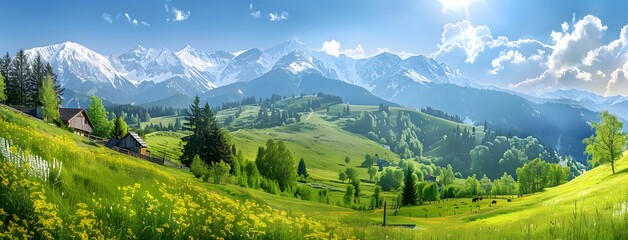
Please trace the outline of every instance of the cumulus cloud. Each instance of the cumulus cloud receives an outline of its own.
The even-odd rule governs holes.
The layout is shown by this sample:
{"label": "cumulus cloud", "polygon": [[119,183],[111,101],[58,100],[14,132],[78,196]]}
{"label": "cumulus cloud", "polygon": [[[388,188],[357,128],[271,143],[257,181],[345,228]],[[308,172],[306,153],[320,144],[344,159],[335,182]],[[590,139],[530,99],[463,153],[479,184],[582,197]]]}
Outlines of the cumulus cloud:
{"label": "cumulus cloud", "polygon": [[343,54],[349,57],[356,59],[360,59],[365,57],[365,53],[363,49],[361,44],[358,44],[356,48],[352,49],[341,50],[341,46],[339,41],[332,39],[333,40],[323,42],[321,50],[325,52],[330,55],[337,57]]}
{"label": "cumulus cloud", "polygon": [[288,19],[288,13],[284,11],[280,12],[282,13],[269,13],[269,18],[271,22],[286,20]]}
{"label": "cumulus cloud", "polygon": [[549,47],[548,46],[539,41],[531,39],[523,39],[514,41],[510,41],[507,37],[503,36],[494,37],[491,32],[489,27],[485,25],[474,26],[467,20],[455,23],[448,23],[443,27],[443,31],[441,37],[441,43],[438,45],[439,49],[430,56],[435,58],[441,55],[460,49],[464,51],[466,56],[465,62],[470,63],[474,63],[480,54],[488,48],[505,47],[513,48],[528,44],[535,44],[545,48]]}
{"label": "cumulus cloud", "polygon": [[111,14],[105,13],[104,12],[101,16],[101,19],[106,22],[111,23],[109,24],[113,23],[113,20]]}
{"label": "cumulus cloud", "polygon": [[621,68],[617,69],[611,73],[610,78],[606,86],[605,95],[626,95],[628,88],[628,61]]}
{"label": "cumulus cloud", "polygon": [[[511,87],[532,90],[545,89],[549,90],[563,88],[579,88],[605,95],[614,94],[628,94],[628,83],[626,83],[626,75],[628,56],[628,25],[623,27],[618,38],[606,44],[602,43],[607,33],[607,28],[600,19],[592,15],[588,15],[567,27],[561,25],[562,32],[552,32],[550,36],[553,42],[552,50],[548,56],[544,72],[537,77],[529,78],[516,84],[512,84]],[[572,29],[566,32],[565,29]]]}
{"label": "cumulus cloud", "polygon": [[150,26],[150,24],[148,22],[136,19],[131,17],[129,13],[124,13],[123,15],[129,23],[134,24],[132,25],[137,25]]}
{"label": "cumulus cloud", "polygon": [[[504,69],[503,62],[509,62],[515,64],[519,64],[524,62],[527,60],[519,51],[515,50],[510,50],[506,52],[504,51],[500,52],[500,53],[498,57],[492,60],[491,65],[493,66],[493,70],[489,70],[489,73],[494,75],[498,74],[498,72]],[[536,59],[538,55],[534,55],[530,58],[534,58]]]}
{"label": "cumulus cloud", "polygon": [[574,70],[579,65],[583,63],[583,60],[591,50],[601,46],[602,37],[607,27],[602,24],[600,19],[594,16],[588,15],[573,26],[573,32],[569,33],[564,33],[552,32],[552,38],[555,43],[553,50],[548,60],[548,69],[553,72],[555,76],[563,75],[563,72],[567,70]]}

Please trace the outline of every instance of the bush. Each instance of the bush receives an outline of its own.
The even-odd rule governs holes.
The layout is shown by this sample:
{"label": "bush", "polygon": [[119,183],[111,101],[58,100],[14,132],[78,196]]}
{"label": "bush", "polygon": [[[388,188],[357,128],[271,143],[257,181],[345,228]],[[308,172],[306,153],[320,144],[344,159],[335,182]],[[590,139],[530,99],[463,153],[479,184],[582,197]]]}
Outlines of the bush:
{"label": "bush", "polygon": [[212,163],[212,164],[209,169],[209,176],[211,176],[215,184],[219,184],[226,183],[229,176],[229,172],[231,168],[228,164],[222,161],[218,163]]}
{"label": "bush", "polygon": [[202,161],[198,155],[194,156],[194,157],[190,166],[190,170],[192,173],[196,178],[200,178],[204,176],[208,175],[208,166]]}

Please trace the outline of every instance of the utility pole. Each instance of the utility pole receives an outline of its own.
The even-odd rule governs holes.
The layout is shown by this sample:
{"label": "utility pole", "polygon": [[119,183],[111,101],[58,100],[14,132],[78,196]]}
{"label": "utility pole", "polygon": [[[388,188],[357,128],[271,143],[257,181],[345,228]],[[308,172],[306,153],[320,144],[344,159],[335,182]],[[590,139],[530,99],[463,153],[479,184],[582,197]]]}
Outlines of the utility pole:
{"label": "utility pole", "polygon": [[383,226],[386,226],[386,215],[387,207],[387,203],[385,200],[384,205],[384,213],[383,222]]}

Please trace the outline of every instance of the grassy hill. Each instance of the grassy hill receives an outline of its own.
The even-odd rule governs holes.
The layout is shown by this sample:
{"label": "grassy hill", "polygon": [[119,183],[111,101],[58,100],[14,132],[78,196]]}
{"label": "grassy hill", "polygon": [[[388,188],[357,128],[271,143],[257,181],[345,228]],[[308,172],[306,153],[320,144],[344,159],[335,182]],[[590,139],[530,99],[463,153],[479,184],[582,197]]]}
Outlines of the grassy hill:
{"label": "grassy hill", "polygon": [[[510,203],[498,198],[498,204],[488,207],[490,197],[473,206],[468,198],[400,209],[396,217],[391,209],[388,213],[388,223],[417,223],[415,230],[391,227],[380,227],[383,210],[359,211],[285,197],[230,185],[205,184],[183,170],[156,165],[108,150],[69,132],[0,108],[0,137],[10,141],[9,152],[39,155],[48,161],[55,159],[63,164],[58,179],[41,179],[7,161],[9,156],[0,157],[0,209],[0,237],[10,236],[44,238],[48,236],[59,239],[75,238],[81,236],[114,238],[169,239],[208,236],[232,238],[275,238],[288,239],[319,238],[402,239],[592,239],[626,239],[628,235],[628,166],[626,157],[617,162],[617,174],[611,174],[608,164],[598,167],[561,186],[550,188],[541,193],[513,199]],[[232,136],[234,141],[250,138],[251,142],[267,134],[273,134],[291,141],[290,146],[295,155],[300,154],[313,159],[323,156],[336,159],[332,153],[318,153],[305,148],[294,150],[293,146],[299,141],[317,140],[310,127],[328,127],[334,132],[343,131],[322,120],[324,113],[316,112],[294,132],[304,134],[291,137],[279,133],[283,127],[278,127],[275,132],[257,132],[262,130],[242,130]],[[360,136],[342,132],[323,136],[318,139],[356,141]],[[467,202],[466,209],[452,216],[449,211]],[[336,169],[343,169],[337,163],[340,159],[318,164],[328,164]],[[318,140],[317,147],[328,147],[333,144]],[[313,171],[316,175],[323,179],[331,173]],[[359,156],[359,152],[348,148],[345,152]],[[426,209],[429,214],[427,218],[420,216]],[[242,144],[241,150],[248,152],[246,144]],[[321,167],[310,162],[311,169]],[[434,213],[442,209],[441,217]]]}

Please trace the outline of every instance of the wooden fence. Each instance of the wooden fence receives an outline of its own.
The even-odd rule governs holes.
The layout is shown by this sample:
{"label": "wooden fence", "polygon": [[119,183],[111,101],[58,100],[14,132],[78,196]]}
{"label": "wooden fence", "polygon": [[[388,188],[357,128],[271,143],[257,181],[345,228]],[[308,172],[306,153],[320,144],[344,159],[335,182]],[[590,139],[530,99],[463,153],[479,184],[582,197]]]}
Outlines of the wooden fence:
{"label": "wooden fence", "polygon": [[190,169],[186,167],[172,162],[162,158],[158,158],[144,155],[125,149],[117,147],[114,146],[112,149],[121,153],[138,158],[146,160],[153,163],[161,165],[165,165],[177,168],[186,169],[184,170],[188,170]]}

